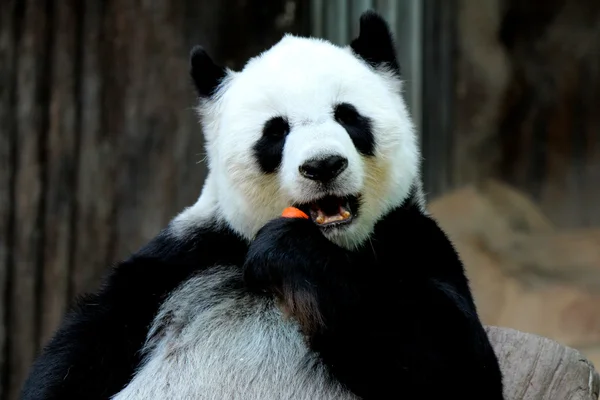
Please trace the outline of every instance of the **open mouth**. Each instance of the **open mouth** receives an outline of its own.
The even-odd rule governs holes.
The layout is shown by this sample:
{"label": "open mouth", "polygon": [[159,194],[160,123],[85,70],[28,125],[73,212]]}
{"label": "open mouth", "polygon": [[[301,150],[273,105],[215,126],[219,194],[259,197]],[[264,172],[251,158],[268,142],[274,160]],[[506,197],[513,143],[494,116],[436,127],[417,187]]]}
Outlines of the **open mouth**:
{"label": "open mouth", "polygon": [[335,227],[343,225],[350,224],[357,215],[358,207],[358,198],[354,196],[336,197],[338,196],[327,196],[310,203],[295,206],[306,213],[316,225],[324,228]]}

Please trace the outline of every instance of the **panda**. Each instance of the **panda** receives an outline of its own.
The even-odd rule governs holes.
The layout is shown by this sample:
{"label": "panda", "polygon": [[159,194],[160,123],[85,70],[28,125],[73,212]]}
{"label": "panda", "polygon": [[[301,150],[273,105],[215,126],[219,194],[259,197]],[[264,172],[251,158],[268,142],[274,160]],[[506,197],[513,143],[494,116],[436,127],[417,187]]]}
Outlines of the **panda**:
{"label": "panda", "polygon": [[[503,399],[502,376],[498,361],[479,318],[460,259],[445,233],[426,211],[419,171],[421,159],[417,135],[402,96],[402,83],[392,35],[385,19],[371,10],[360,16],[358,36],[345,48],[321,39],[285,35],[277,44],[252,59],[239,72],[217,65],[202,47],[192,48],[190,69],[204,135],[209,171],[198,201],[180,213],[147,245],[111,269],[99,290],[80,298],[34,363],[22,392],[23,400],[78,399],[208,399],[311,399]],[[280,215],[286,207],[297,207],[305,216],[290,219]]]}

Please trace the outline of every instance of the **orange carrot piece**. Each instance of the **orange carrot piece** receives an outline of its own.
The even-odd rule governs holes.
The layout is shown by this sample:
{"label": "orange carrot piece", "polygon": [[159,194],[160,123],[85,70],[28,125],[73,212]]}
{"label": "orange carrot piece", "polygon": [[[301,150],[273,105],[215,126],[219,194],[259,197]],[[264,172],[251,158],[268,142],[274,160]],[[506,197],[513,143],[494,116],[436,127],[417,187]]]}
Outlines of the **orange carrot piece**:
{"label": "orange carrot piece", "polygon": [[282,217],[289,218],[300,218],[309,219],[308,215],[299,209],[294,207],[288,207],[284,209],[282,213]]}

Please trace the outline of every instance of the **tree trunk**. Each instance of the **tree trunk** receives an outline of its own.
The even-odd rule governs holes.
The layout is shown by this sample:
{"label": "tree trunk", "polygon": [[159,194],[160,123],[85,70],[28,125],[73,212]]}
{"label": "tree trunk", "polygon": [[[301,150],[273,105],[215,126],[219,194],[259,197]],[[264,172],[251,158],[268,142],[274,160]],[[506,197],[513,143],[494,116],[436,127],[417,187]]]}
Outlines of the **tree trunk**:
{"label": "tree trunk", "polygon": [[506,400],[597,400],[600,392],[600,377],[592,364],[577,351],[546,338],[510,329],[489,326],[486,331],[497,354],[503,375],[505,388],[504,392]]}
{"label": "tree trunk", "polygon": [[94,289],[109,265],[136,250],[160,230],[182,208],[192,203],[200,192],[205,174],[203,140],[193,108],[195,99],[188,73],[188,52],[193,44],[203,44],[217,60],[237,69],[250,56],[276,42],[284,31],[306,33],[305,2],[274,0],[265,1],[157,0],[153,2],[57,0],[6,0],[0,11],[0,300],[0,398],[16,399],[34,356],[52,334],[74,295]]}

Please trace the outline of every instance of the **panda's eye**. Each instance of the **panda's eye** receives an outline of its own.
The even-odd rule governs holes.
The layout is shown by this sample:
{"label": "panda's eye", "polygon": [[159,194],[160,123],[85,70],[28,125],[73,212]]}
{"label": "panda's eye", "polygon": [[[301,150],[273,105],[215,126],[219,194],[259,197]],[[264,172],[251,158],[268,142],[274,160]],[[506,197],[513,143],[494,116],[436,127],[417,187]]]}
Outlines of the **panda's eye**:
{"label": "panda's eye", "polygon": [[264,173],[269,174],[276,172],[282,161],[284,148],[287,134],[290,132],[290,126],[288,122],[284,117],[278,116],[267,121],[263,127],[262,135],[253,147],[253,151],[260,167]]}
{"label": "panda's eye", "polygon": [[263,135],[272,138],[284,138],[288,134],[290,130],[290,126],[286,119],[282,117],[276,117],[267,121],[263,129]]}
{"label": "panda's eye", "polygon": [[373,132],[373,125],[371,121],[368,117],[361,115],[353,105],[346,103],[341,103],[335,106],[333,115],[338,124],[339,124],[345,129],[359,152],[366,156],[374,156],[375,140]]}
{"label": "panda's eye", "polygon": [[359,122],[360,116],[355,107],[350,104],[346,103],[341,103],[336,106],[334,110],[334,117],[337,122],[343,125],[355,125]]}

